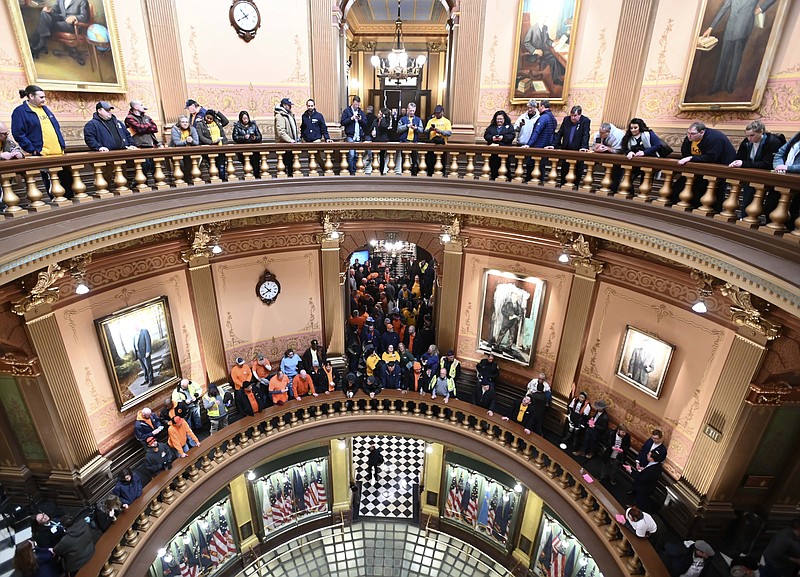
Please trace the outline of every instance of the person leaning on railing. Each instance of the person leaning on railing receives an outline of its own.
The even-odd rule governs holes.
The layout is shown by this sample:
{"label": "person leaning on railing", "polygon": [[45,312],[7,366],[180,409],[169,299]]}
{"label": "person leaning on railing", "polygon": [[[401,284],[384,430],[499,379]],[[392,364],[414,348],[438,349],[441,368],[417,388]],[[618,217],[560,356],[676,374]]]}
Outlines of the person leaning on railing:
{"label": "person leaning on railing", "polygon": [[[653,157],[663,156],[662,151],[663,143],[655,132],[647,126],[643,119],[639,118],[633,118],[628,122],[628,127],[622,139],[622,147],[621,151],[628,159],[644,157],[644,156]],[[634,167],[630,177],[632,185],[642,173],[640,167]]]}
{"label": "person leaning on railing", "polygon": [[[773,163],[773,169],[775,173],[782,174],[796,174],[800,173],[800,131],[791,140],[782,146],[774,156]],[[798,218],[800,214],[800,195],[795,194],[789,207],[790,217],[785,224],[789,230],[793,230],[795,222]]]}
{"label": "person leaning on railing", "polygon": [[[694,122],[688,127],[681,149],[682,158],[678,161],[678,165],[682,166],[688,163],[708,163],[728,166],[736,157],[736,151],[727,136],[721,131],[709,128],[702,122]],[[700,199],[704,194],[709,181],[699,175],[695,175],[692,187],[692,200],[691,205],[695,208],[700,207]],[[717,179],[715,194],[715,212],[721,212],[727,184],[725,179]],[[673,185],[672,202],[677,204],[680,200],[679,195],[685,186],[686,176],[680,176]]]}
{"label": "person leaning on railing", "polygon": [[[258,144],[262,142],[262,135],[256,123],[251,119],[248,111],[244,110],[239,112],[238,121],[234,123],[232,134],[233,141],[237,144]],[[251,164],[255,178],[260,178],[260,170],[261,154],[258,152],[253,152],[251,156]],[[244,153],[238,153],[239,162],[244,166]]]}
{"label": "person leaning on railing", "polygon": [[[768,170],[772,169],[773,160],[775,154],[785,142],[783,135],[778,135],[767,132],[764,123],[758,119],[749,123],[745,129],[745,137],[738,147],[736,159],[728,165],[732,168],[742,168]],[[745,217],[745,210],[753,200],[755,192],[754,188],[746,183],[742,188],[742,194],[740,202],[740,216]],[[763,214],[769,214],[777,205],[779,195],[770,186],[765,196]]]}
{"label": "person leaning on railing", "polygon": [[[223,146],[229,142],[226,134],[223,128],[228,125],[229,121],[223,113],[211,109],[207,109],[203,120],[195,125],[201,145]],[[215,160],[216,165],[219,172],[219,176],[222,181],[227,181],[226,168],[226,159],[224,153],[218,153]]]}
{"label": "person leaning on railing", "polygon": [[[512,146],[515,135],[515,130],[507,113],[503,110],[498,110],[494,114],[491,122],[485,131],[483,137],[487,144],[491,146]],[[490,170],[490,180],[494,180],[498,177],[501,160],[498,155],[491,155],[489,162]],[[506,178],[510,179],[512,175],[508,174]]]}

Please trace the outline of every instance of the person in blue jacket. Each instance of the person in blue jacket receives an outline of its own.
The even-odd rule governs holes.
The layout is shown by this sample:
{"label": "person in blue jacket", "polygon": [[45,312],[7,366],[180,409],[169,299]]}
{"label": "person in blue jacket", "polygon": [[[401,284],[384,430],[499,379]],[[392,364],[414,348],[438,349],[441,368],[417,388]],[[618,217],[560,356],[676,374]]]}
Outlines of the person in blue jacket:
{"label": "person in blue jacket", "polygon": [[[522,145],[522,148],[545,148],[553,146],[555,141],[555,133],[558,127],[558,123],[551,111],[549,100],[540,100],[538,107],[540,115],[535,124],[528,142]],[[546,180],[546,174],[550,163],[543,157],[540,164],[541,179]],[[526,161],[527,179],[530,180],[533,169],[534,161],[532,157]]]}
{"label": "person in blue jacket", "polygon": [[122,504],[123,508],[127,508],[133,501],[141,496],[143,487],[140,478],[129,468],[123,468],[120,474],[115,486],[112,491],[114,495],[118,496]]}
{"label": "person in blue jacket", "polygon": [[122,121],[118,120],[111,111],[115,108],[105,100],[96,103],[96,111],[92,118],[84,127],[84,140],[86,144],[92,151],[105,152],[112,150],[131,149],[137,149],[134,145],[130,134]]}
{"label": "person in blue jacket", "polygon": [[[422,119],[416,115],[417,105],[412,102],[407,105],[407,114],[399,119],[397,127],[398,140],[400,143],[411,142],[417,143],[420,135],[424,132],[424,127]],[[419,160],[418,154],[416,151],[411,154],[411,171],[414,176],[418,173]],[[402,154],[398,152],[398,157],[396,160],[396,174],[401,174],[403,161]]]}

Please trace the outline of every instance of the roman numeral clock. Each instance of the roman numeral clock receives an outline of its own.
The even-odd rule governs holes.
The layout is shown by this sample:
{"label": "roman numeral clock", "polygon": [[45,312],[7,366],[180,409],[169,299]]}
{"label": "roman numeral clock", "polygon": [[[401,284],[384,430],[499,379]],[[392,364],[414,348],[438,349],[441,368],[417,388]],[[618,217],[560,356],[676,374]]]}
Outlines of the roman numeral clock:
{"label": "roman numeral clock", "polygon": [[247,43],[254,38],[257,30],[261,24],[261,16],[254,0],[233,0],[229,12],[230,23],[240,37]]}

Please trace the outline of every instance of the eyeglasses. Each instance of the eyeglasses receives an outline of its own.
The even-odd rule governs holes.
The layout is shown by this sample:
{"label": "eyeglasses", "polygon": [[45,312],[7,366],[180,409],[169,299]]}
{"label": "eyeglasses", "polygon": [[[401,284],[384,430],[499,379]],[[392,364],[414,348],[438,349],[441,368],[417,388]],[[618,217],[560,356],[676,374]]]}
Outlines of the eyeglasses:
{"label": "eyeglasses", "polygon": [[699,134],[699,132],[688,131],[686,132],[687,136],[691,136]]}

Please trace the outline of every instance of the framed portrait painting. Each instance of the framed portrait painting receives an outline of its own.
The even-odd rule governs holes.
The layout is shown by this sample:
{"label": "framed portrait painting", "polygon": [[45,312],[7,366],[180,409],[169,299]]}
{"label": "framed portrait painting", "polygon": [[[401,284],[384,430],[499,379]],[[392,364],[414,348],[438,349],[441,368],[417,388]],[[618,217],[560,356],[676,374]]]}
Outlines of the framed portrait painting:
{"label": "framed portrait painting", "polygon": [[564,104],[568,93],[568,84],[574,52],[573,32],[577,30],[578,18],[580,10],[580,0],[552,0],[545,2],[538,0],[521,0],[520,4],[515,42],[514,66],[511,91],[511,104],[524,104],[531,98],[542,99],[549,99],[552,104]]}
{"label": "framed portrait painting", "polygon": [[111,0],[6,0],[14,32],[29,83],[37,85],[46,90],[115,93],[126,92],[126,86],[118,34]]}
{"label": "framed portrait painting", "polygon": [[511,273],[489,270],[484,273],[484,290],[480,321],[478,349],[485,352],[492,352],[497,357],[513,361],[528,366],[534,354],[534,348],[539,332],[539,325],[545,293],[546,284],[544,280],[534,277],[522,277]]}
{"label": "framed portrait painting", "polygon": [[701,7],[683,85],[679,107],[681,111],[696,110],[754,110],[761,104],[774,57],[780,42],[793,42],[790,38],[780,39],[790,4],[789,0],[702,0]]}
{"label": "framed portrait painting", "polygon": [[162,296],[121,310],[95,321],[114,394],[120,411],[124,411],[178,382],[180,378],[177,353],[167,297]]}
{"label": "framed portrait painting", "polygon": [[675,347],[653,335],[627,325],[619,356],[616,371],[616,376],[647,394],[656,398],[660,396],[667,372]]}

